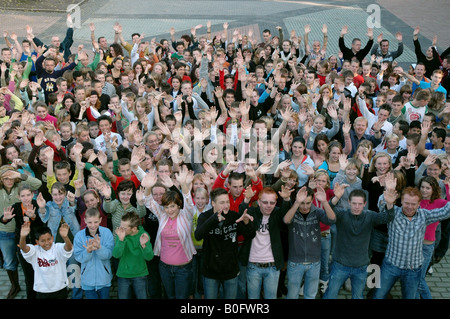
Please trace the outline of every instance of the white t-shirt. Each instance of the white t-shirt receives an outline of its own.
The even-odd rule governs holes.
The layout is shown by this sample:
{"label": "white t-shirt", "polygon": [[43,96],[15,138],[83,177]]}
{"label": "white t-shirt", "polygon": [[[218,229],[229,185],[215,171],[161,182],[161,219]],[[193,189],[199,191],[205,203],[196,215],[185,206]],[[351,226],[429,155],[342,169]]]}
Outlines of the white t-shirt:
{"label": "white t-shirt", "polygon": [[45,250],[37,245],[35,246],[30,244],[26,245],[31,248],[28,253],[21,252],[25,260],[33,266],[34,272],[34,284],[33,288],[36,292],[45,293],[50,293],[55,292],[67,287],[68,283],[66,264],[67,260],[72,256],[73,250],[67,251],[64,249],[65,243],[54,243],[49,250]]}
{"label": "white t-shirt", "polygon": [[263,215],[262,221],[260,227],[256,232],[256,236],[252,240],[249,258],[249,262],[262,263],[274,262],[274,259],[272,251],[270,237],[269,228],[269,224],[268,224],[270,216]]}
{"label": "white t-shirt", "polygon": [[424,115],[428,112],[428,108],[427,106],[423,107],[416,107],[411,104],[411,102],[407,102],[404,106],[402,110],[402,113],[404,113],[407,121],[409,125],[412,121],[417,120],[421,122],[423,121]]}

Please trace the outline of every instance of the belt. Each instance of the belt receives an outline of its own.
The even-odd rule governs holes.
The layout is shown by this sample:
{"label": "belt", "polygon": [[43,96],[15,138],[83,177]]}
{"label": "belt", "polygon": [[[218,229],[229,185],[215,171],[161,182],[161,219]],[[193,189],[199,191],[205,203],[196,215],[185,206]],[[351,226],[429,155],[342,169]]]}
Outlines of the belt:
{"label": "belt", "polygon": [[275,262],[271,262],[267,263],[252,263],[255,265],[260,268],[266,268],[273,267],[275,266]]}

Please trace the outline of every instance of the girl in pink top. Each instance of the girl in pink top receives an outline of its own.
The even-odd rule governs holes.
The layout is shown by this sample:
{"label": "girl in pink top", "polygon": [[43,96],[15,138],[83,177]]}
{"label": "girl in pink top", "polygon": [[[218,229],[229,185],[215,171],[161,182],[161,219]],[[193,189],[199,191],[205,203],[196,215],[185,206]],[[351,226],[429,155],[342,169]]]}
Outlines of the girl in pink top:
{"label": "girl in pink top", "polygon": [[[433,254],[435,243],[435,237],[436,229],[439,223],[440,222],[436,222],[427,226],[423,243],[423,250],[424,262],[422,266],[422,273],[416,298],[429,299],[433,299],[429,288],[426,282],[425,277]],[[424,209],[430,210],[443,207],[447,202],[447,200],[441,198],[441,189],[435,177],[427,176],[421,179],[418,185],[418,187],[422,195],[422,199],[419,206]],[[447,198],[449,198],[449,190],[447,184],[446,186]]]}
{"label": "girl in pink top", "polygon": [[165,192],[161,200],[161,205],[154,200],[151,194],[151,189],[155,184],[157,180],[155,171],[151,171],[147,173],[141,183],[145,190],[145,206],[158,218],[159,226],[154,246],[154,254],[160,256],[159,268],[162,281],[167,295],[169,299],[188,299],[190,293],[192,282],[192,262],[193,256],[196,252],[192,238],[192,230],[194,211],[194,206],[190,190],[193,178],[193,172],[183,166],[175,176],[182,189],[183,199],[177,191],[169,191]]}

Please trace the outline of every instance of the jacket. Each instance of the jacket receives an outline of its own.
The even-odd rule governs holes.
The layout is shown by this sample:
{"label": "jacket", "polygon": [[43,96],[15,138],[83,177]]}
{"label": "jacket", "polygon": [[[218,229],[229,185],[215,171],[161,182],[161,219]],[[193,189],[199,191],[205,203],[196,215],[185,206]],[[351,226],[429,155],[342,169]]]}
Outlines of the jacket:
{"label": "jacket", "polygon": [[[283,269],[284,264],[284,260],[281,235],[281,228],[283,225],[283,218],[289,209],[291,205],[290,201],[282,200],[282,207],[275,207],[270,215],[268,223],[268,227],[272,252],[277,270]],[[255,236],[256,234],[256,230],[259,229],[263,218],[263,215],[259,207],[250,207],[244,202],[238,207],[241,214],[247,209],[248,214],[254,217],[253,223],[252,224],[255,230]],[[248,265],[250,252],[253,239],[248,239],[246,238],[239,254],[239,260],[244,267]]]}
{"label": "jacket", "polygon": [[70,206],[69,201],[65,199],[60,209],[55,202],[51,201],[46,203],[45,213],[41,213],[39,209],[39,215],[41,219],[51,230],[52,234],[56,240],[58,234],[58,230],[62,219],[69,225],[73,237],[80,229],[79,223],[75,214],[76,206]]}
{"label": "jacket", "polygon": [[127,235],[122,242],[117,235],[113,252],[113,257],[119,259],[119,263],[116,275],[122,278],[130,278],[143,277],[148,275],[148,270],[146,261],[150,261],[154,256],[153,250],[149,240],[143,249],[140,243],[140,238],[143,233],[146,233],[142,226],[139,226],[137,235]]}
{"label": "jacket", "polygon": [[324,210],[318,208],[313,205],[312,204],[310,212],[306,215],[306,219],[298,210],[295,214],[291,222],[288,226],[289,246],[289,253],[288,260],[295,263],[314,262],[319,262],[321,259],[321,237],[320,222],[327,225],[333,224],[336,220],[330,220],[327,216]]}
{"label": "jacket", "polygon": [[198,224],[195,233],[195,240],[203,240],[203,260],[202,271],[204,276],[212,279],[221,280],[228,280],[234,278],[239,274],[238,251],[238,244],[237,235],[244,235],[245,239],[251,240],[255,235],[255,229],[251,221],[246,225],[242,222],[236,223],[235,221],[242,215],[230,209],[227,214],[222,215],[226,219],[219,224],[218,215],[211,209],[199,215]]}
{"label": "jacket", "polygon": [[88,290],[99,289],[111,286],[111,281],[113,277],[110,260],[112,256],[112,252],[114,247],[114,239],[111,231],[107,228],[100,226],[97,231],[100,238],[100,249],[88,253],[85,247],[87,241],[93,238],[89,233],[88,227],[80,231],[75,235],[74,242],[74,257],[81,265],[81,286],[83,290]]}

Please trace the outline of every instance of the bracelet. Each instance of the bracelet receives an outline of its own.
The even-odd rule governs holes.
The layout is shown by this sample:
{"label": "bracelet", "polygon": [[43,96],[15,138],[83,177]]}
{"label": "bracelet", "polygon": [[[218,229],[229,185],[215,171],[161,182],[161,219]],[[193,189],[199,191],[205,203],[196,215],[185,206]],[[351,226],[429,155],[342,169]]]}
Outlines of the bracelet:
{"label": "bracelet", "polygon": [[376,134],[380,133],[380,131],[374,131],[375,135]]}
{"label": "bracelet", "polygon": [[104,198],[105,201],[111,201],[111,198]]}

